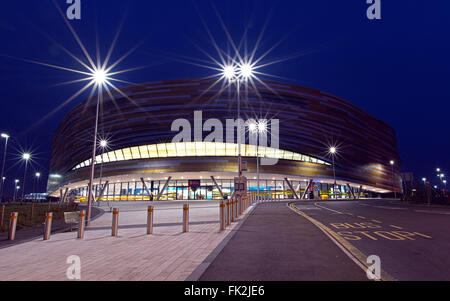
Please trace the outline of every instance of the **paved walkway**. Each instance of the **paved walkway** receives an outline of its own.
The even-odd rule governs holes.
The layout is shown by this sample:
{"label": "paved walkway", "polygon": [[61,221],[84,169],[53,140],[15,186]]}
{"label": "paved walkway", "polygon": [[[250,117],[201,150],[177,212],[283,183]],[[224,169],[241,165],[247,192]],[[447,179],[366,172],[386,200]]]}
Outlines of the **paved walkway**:
{"label": "paved walkway", "polygon": [[87,231],[83,240],[77,240],[75,232],[53,234],[49,241],[43,241],[42,238],[0,249],[0,280],[66,280],[66,270],[70,267],[66,262],[69,255],[78,255],[81,260],[81,280],[185,280],[195,269],[219,244],[232,230],[232,226],[225,231],[219,232],[219,207],[217,202],[191,202],[190,209],[190,233],[182,233],[182,203],[178,202],[162,203],[155,203],[154,224],[154,235],[146,235],[146,208],[149,203],[139,203],[113,204],[120,208],[119,223],[119,237],[111,237],[111,213],[107,212],[93,222]]}
{"label": "paved walkway", "polygon": [[251,213],[232,238],[198,280],[217,281],[284,281],[367,280],[365,272],[350,259],[320,230],[306,219],[289,209],[286,202],[259,204]]}

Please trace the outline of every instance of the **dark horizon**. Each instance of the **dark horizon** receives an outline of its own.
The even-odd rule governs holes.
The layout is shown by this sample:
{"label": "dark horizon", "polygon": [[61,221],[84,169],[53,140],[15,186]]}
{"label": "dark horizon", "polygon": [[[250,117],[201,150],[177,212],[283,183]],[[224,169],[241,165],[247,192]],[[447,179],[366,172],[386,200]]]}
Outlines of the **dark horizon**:
{"label": "dark horizon", "polygon": [[[388,124],[396,131],[403,172],[413,172],[416,179],[427,177],[433,185],[438,183],[434,169],[440,167],[444,173],[450,169],[447,152],[450,145],[447,123],[450,91],[443,89],[450,80],[450,37],[446,31],[450,24],[446,14],[450,4],[441,0],[426,6],[411,2],[391,3],[383,1],[382,20],[370,21],[366,18],[367,5],[362,1],[344,5],[330,0],[324,0],[307,3],[287,2],[282,4],[267,0],[263,1],[237,1],[215,2],[216,7],[235,41],[239,42],[245,27],[249,23],[248,42],[250,48],[254,45],[266,20],[268,24],[258,55],[262,54],[281,39],[282,43],[267,57],[268,61],[291,57],[291,59],[266,67],[263,71],[280,77],[267,79],[291,83],[325,91],[347,100]],[[11,180],[22,179],[24,170],[19,155],[22,151],[32,151],[34,162],[28,167],[26,193],[32,192],[35,171],[43,173],[38,188],[44,192],[53,133],[67,111],[88,97],[88,93],[84,93],[39,125],[34,125],[82,87],[82,83],[60,86],[56,84],[81,78],[74,74],[19,60],[23,58],[82,70],[77,62],[44,36],[48,35],[79,57],[84,55],[52,2],[17,1],[4,4],[0,19],[0,37],[3,46],[0,52],[1,69],[0,90],[2,97],[0,131],[12,135],[8,150],[5,188],[8,195],[12,195],[13,187]],[[203,18],[220,46],[227,47],[226,38],[210,1],[170,1],[154,4],[137,1],[82,1],[82,19],[70,22],[90,53],[95,58],[95,28],[97,23],[102,59],[106,54],[122,19],[126,20],[111,60],[118,60],[122,55],[142,41],[136,51],[118,65],[118,70],[142,66],[146,68],[120,75],[121,80],[136,83],[185,78],[199,78],[213,75],[213,71],[173,59],[183,56],[207,60],[206,56],[198,50],[197,46],[218,58],[202,23]],[[67,6],[64,1],[55,0],[65,12]],[[0,143],[0,153],[3,157],[4,139]]]}

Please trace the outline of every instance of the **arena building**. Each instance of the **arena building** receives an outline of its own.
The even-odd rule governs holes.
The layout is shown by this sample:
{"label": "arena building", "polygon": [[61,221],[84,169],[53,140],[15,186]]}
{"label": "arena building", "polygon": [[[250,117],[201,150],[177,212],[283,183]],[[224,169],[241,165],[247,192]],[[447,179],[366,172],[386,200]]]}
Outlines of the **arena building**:
{"label": "arena building", "polygon": [[[122,88],[123,93],[105,94],[101,106],[99,121],[99,137],[108,141],[107,149],[99,148],[95,163],[95,195],[102,194],[102,200],[149,200],[149,194],[160,195],[162,200],[187,199],[209,199],[221,197],[214,180],[225,194],[231,195],[234,189],[234,179],[238,174],[238,144],[234,129],[230,132],[226,124],[237,119],[237,101],[234,87],[225,88],[211,80],[191,79],[146,83]],[[318,197],[352,197],[361,189],[365,196],[376,197],[401,191],[400,166],[395,133],[387,124],[347,101],[322,91],[290,84],[267,81],[254,87],[242,88],[240,106],[240,116],[245,121],[257,119],[267,120],[269,126],[274,119],[279,121],[276,137],[269,133],[266,144],[255,145],[248,131],[243,132],[241,152],[245,164],[243,174],[247,179],[247,190],[254,193],[257,189],[257,159],[275,159],[276,164],[259,166],[260,192],[292,199],[292,190],[302,194],[307,188]],[[56,131],[53,140],[48,191],[51,196],[68,195],[83,199],[87,197],[96,107],[96,97],[74,106],[65,117]],[[192,125],[182,129],[191,133],[180,140],[180,129],[175,126],[177,120]],[[337,147],[334,156],[329,151],[331,146]],[[221,130],[212,125],[220,123],[224,125]],[[212,130],[217,134],[211,139]],[[223,140],[216,137],[223,134]]]}

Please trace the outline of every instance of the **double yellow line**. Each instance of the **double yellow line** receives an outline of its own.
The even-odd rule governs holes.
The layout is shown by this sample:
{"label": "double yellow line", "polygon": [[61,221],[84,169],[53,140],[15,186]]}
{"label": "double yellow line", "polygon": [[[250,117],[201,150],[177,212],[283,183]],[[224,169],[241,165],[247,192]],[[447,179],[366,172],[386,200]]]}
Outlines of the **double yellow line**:
{"label": "double yellow line", "polygon": [[[312,223],[328,236],[339,248],[365,272],[368,270],[369,266],[367,263],[367,256],[358,249],[343,238],[337,233],[320,222],[304,213],[304,212],[296,208],[292,202],[288,203],[288,207],[295,212],[308,220]],[[381,281],[395,281],[397,280],[382,269],[381,268]]]}

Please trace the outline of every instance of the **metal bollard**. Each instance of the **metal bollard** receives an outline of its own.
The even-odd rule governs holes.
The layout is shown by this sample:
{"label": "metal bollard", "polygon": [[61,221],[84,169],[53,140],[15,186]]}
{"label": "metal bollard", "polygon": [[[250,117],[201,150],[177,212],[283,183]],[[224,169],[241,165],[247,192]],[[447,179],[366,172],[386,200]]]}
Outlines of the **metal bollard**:
{"label": "metal bollard", "polygon": [[231,204],[231,221],[234,222],[235,222],[236,219],[235,214],[235,206],[237,201],[236,199],[232,201]]}
{"label": "metal bollard", "polygon": [[18,212],[12,212],[11,214],[9,228],[8,239],[10,240],[14,240],[15,238],[16,229],[18,216]]}
{"label": "metal bollard", "polygon": [[113,208],[112,226],[112,236],[118,236],[118,227],[119,209],[117,208]]}
{"label": "metal bollard", "polygon": [[153,206],[148,206],[147,217],[147,234],[152,234],[153,232],[153,214],[154,210]]}
{"label": "metal bollard", "polygon": [[183,232],[189,232],[189,206],[188,204],[184,204],[183,207]]}
{"label": "metal bollard", "polygon": [[226,223],[225,218],[226,220],[225,211],[225,202],[223,201],[221,201],[220,206],[220,230],[225,230],[226,228]]}
{"label": "metal bollard", "polygon": [[234,217],[235,215],[235,219],[236,221],[239,215],[239,206],[240,200],[238,199],[236,199],[235,204],[234,211],[235,209],[234,213],[235,211]]}
{"label": "metal bollard", "polygon": [[85,221],[86,212],[85,210],[81,210],[79,214],[79,218],[78,233],[77,238],[82,239],[84,237],[84,233]]}
{"label": "metal bollard", "polygon": [[44,234],[43,240],[49,240],[51,234],[51,230],[53,214],[52,212],[47,212],[46,215],[45,219]]}
{"label": "metal bollard", "polygon": [[230,205],[230,201],[227,201],[226,206],[227,204],[227,225],[230,225],[231,223],[231,214]]}

